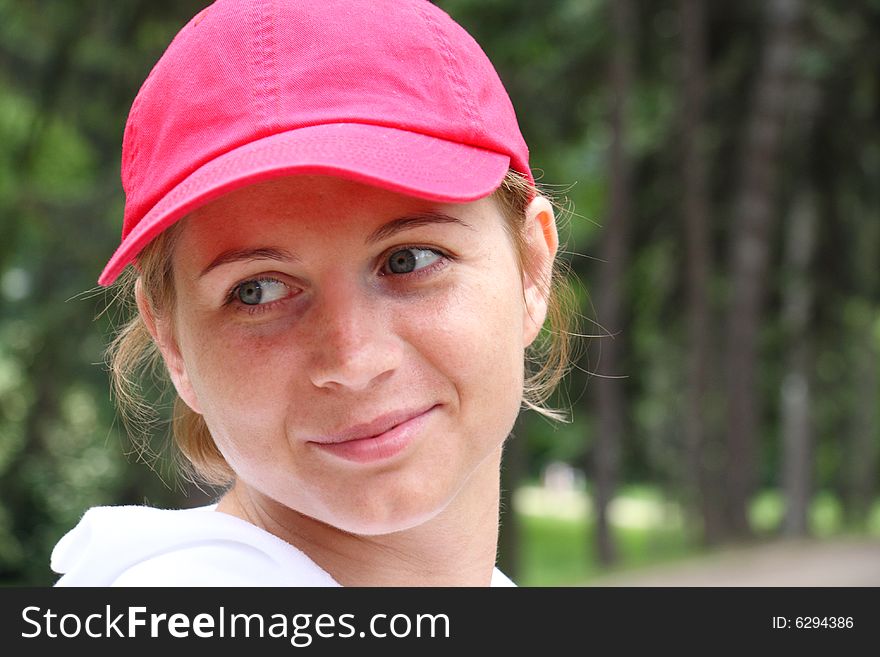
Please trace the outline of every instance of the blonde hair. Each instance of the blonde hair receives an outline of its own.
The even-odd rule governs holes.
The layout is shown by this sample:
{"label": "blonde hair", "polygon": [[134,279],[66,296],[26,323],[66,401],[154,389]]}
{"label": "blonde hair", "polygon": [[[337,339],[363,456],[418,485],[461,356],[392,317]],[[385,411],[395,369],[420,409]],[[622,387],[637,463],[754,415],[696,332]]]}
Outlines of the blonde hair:
{"label": "blonde hair", "polygon": [[[160,352],[135,305],[135,287],[140,285],[144,298],[156,315],[172,312],[175,303],[172,258],[182,222],[177,222],[154,239],[139,255],[137,268],[128,267],[114,285],[114,298],[129,308],[130,317],[109,345],[106,354],[113,389],[122,418],[141,454],[149,454],[149,438],[157,416],[155,409],[145,401],[141,382],[146,374],[167,386],[168,380]],[[530,261],[525,230],[525,210],[538,191],[531,181],[511,169],[493,196],[504,214],[508,233],[513,243],[521,270],[539,285],[548,300],[547,319],[537,338],[527,351],[522,405],[552,420],[566,421],[566,413],[548,406],[549,398],[569,368],[572,356],[571,341],[575,321],[574,298],[560,260],[554,260],[550,279],[538,275],[540,263]],[[220,486],[232,483],[235,475],[216,446],[203,418],[189,407],[174,393],[172,420],[172,434],[179,451],[178,464],[189,480]]]}

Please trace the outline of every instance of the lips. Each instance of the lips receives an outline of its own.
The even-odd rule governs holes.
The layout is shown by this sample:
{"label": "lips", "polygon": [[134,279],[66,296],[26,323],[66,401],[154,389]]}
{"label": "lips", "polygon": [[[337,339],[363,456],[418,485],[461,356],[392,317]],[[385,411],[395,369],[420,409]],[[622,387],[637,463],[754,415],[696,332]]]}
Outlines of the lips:
{"label": "lips", "polygon": [[369,422],[351,426],[340,431],[309,439],[307,442],[325,452],[347,460],[362,463],[386,459],[400,453],[415,439],[437,405],[429,405],[422,407],[395,411],[384,414]]}
{"label": "lips", "polygon": [[396,411],[384,414],[369,422],[354,425],[341,431],[316,438],[312,438],[307,441],[323,444],[336,444],[349,441],[371,438],[386,432],[396,426],[414,418],[430,410],[435,405],[431,404],[420,408]]}

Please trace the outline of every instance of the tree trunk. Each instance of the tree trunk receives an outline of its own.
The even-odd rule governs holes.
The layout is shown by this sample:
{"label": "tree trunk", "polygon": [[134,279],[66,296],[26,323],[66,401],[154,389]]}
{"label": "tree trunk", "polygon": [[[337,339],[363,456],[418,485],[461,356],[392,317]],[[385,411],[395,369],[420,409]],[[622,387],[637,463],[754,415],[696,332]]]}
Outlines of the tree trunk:
{"label": "tree trunk", "polygon": [[[864,529],[875,497],[879,450],[878,433],[880,422],[878,415],[878,359],[877,300],[878,284],[877,264],[880,253],[880,225],[875,219],[858,232],[858,241],[853,247],[856,279],[861,289],[857,298],[849,300],[854,326],[848,326],[854,345],[851,350],[853,397],[855,405],[852,424],[847,437],[842,476],[842,493],[846,521],[853,529]],[[869,208],[853,198],[849,202],[853,214],[870,216]]]}
{"label": "tree trunk", "polygon": [[728,417],[727,458],[727,526],[734,537],[746,537],[750,534],[748,505],[755,488],[756,442],[761,430],[757,372],[759,332],[768,266],[768,244],[777,223],[773,205],[778,166],[778,154],[786,101],[786,84],[794,66],[796,53],[796,28],[802,8],[799,0],[772,0],[766,3],[766,33],[762,63],[757,79],[740,160],[741,179],[732,221],[729,314],[726,354]]}
{"label": "tree trunk", "polygon": [[[811,324],[814,294],[810,272],[815,250],[818,218],[818,206],[812,179],[806,181],[812,187],[797,190],[788,217],[785,240],[782,327],[786,349],[786,370],[781,389],[782,455],[782,485],[785,508],[782,529],[786,536],[803,537],[809,535],[809,512],[814,490],[813,482],[815,469],[814,424],[812,396],[813,362],[811,339]],[[792,117],[794,125],[789,139],[795,144],[812,144],[815,117],[818,109],[819,94],[814,79],[800,75],[794,82]],[[808,145],[800,156],[807,171],[812,148]]]}
{"label": "tree trunk", "polygon": [[681,68],[682,105],[680,130],[682,155],[682,198],[686,253],[687,317],[688,352],[685,421],[685,445],[688,471],[689,506],[698,510],[702,523],[703,542],[709,544],[717,542],[723,522],[719,492],[714,484],[718,480],[711,470],[713,446],[708,444],[711,431],[707,424],[707,400],[713,387],[709,378],[711,351],[710,345],[711,319],[708,292],[710,265],[709,212],[706,193],[706,161],[703,147],[704,99],[706,92],[705,65],[705,9],[703,0],[679,0],[682,39]]}
{"label": "tree trunk", "polygon": [[[609,153],[609,172],[610,196],[601,252],[604,263],[599,276],[597,307],[598,320],[611,335],[601,339],[601,371],[612,376],[620,374],[622,340],[621,334],[623,296],[622,284],[628,263],[631,184],[629,158],[626,151],[627,137],[626,113],[632,78],[635,20],[633,3],[629,0],[611,2],[614,37],[614,47],[610,71],[612,96],[611,123],[612,137]],[[623,438],[625,405],[620,379],[600,377],[597,381],[599,431],[594,450],[597,553],[602,564],[610,564],[616,560],[616,552],[608,516],[608,510],[617,485],[621,442]]]}
{"label": "tree trunk", "polygon": [[787,370],[782,387],[782,426],[783,440],[782,463],[782,479],[785,502],[785,512],[782,531],[788,536],[807,536],[809,529],[809,507],[813,490],[813,425],[811,415],[811,405],[809,326],[813,297],[808,272],[814,248],[817,216],[815,201],[809,193],[803,192],[796,200],[790,215],[786,244],[786,259],[787,279],[783,292],[783,325],[787,350]]}

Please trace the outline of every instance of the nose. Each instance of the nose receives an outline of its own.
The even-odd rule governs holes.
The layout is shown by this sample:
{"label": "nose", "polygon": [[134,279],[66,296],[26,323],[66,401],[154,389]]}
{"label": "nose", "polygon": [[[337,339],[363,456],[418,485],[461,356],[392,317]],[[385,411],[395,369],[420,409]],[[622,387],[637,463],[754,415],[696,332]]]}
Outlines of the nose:
{"label": "nose", "polygon": [[313,309],[312,335],[314,339],[309,373],[312,384],[318,388],[333,389],[364,390],[390,376],[400,365],[403,353],[402,343],[393,328],[387,303],[356,284],[339,283],[320,293]]}

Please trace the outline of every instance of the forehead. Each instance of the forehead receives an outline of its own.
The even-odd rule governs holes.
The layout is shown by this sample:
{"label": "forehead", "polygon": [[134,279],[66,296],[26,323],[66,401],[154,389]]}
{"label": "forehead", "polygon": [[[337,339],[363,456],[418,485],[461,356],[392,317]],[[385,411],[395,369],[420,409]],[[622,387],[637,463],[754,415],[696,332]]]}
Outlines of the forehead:
{"label": "forehead", "polygon": [[185,221],[180,238],[188,249],[217,248],[243,242],[262,241],[269,237],[282,238],[286,235],[325,242],[339,242],[351,239],[360,241],[384,223],[406,216],[440,214],[458,218],[477,229],[491,225],[500,215],[497,205],[490,197],[469,203],[440,203],[396,193],[368,185],[330,176],[293,176],[265,181],[236,190],[196,210]]}

